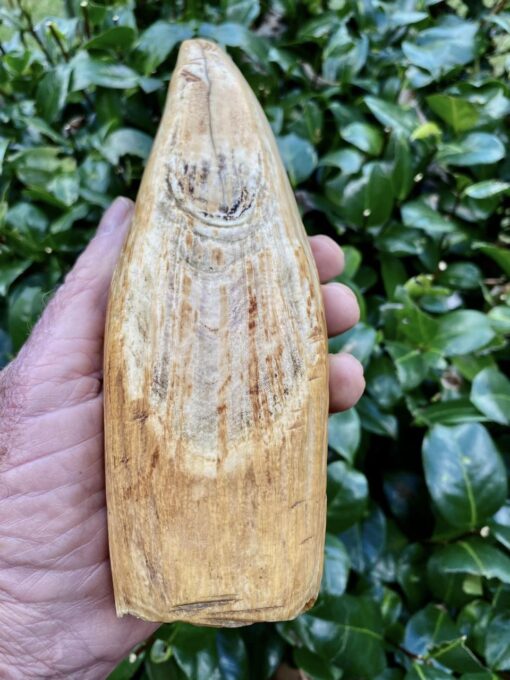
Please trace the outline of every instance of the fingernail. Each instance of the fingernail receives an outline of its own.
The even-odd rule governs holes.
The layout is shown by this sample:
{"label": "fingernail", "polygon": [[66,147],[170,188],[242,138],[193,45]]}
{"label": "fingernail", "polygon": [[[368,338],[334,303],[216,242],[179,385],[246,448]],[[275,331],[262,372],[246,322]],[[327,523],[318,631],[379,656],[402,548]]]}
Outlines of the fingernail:
{"label": "fingernail", "polygon": [[97,232],[98,235],[103,235],[111,233],[113,231],[129,217],[133,209],[133,202],[129,199],[125,197],[117,197],[104,214],[99,225]]}

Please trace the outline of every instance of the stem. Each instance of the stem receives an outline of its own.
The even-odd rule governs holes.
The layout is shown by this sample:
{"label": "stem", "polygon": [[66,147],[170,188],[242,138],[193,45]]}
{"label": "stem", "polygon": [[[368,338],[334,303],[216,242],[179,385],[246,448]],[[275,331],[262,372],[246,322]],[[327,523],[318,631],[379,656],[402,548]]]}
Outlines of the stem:
{"label": "stem", "polygon": [[65,0],[66,12],[69,17],[74,17],[75,15],[74,8],[72,0]]}
{"label": "stem", "polygon": [[86,35],[87,40],[91,40],[91,32],[87,0],[81,0],[80,7],[82,12],[84,23],[85,37]]}
{"label": "stem", "polygon": [[63,44],[56,30],[54,23],[50,21],[46,25],[50,32],[53,38],[57,44],[60,51],[65,61],[68,62],[69,60],[69,55],[65,49]]}
{"label": "stem", "polygon": [[28,30],[37,43],[51,65],[55,64],[54,63],[52,57],[39,36],[36,31],[30,14],[23,6],[21,0],[17,0],[19,8],[28,25]]}

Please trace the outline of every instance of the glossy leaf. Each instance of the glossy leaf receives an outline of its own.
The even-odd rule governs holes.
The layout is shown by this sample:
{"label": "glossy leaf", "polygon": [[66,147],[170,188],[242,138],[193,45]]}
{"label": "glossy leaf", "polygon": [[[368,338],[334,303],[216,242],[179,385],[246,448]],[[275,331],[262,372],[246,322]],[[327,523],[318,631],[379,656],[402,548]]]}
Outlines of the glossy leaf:
{"label": "glossy leaf", "polygon": [[489,321],[485,315],[480,312],[472,310],[459,310],[451,313],[439,319],[437,332],[432,341],[432,346],[440,351],[446,356],[460,355],[475,351],[487,345],[493,338],[495,334]]}
{"label": "glossy leaf", "polygon": [[450,95],[436,94],[428,97],[427,102],[430,108],[440,117],[453,128],[456,133],[471,129],[476,126],[479,116],[477,108],[467,100]]}
{"label": "glossy leaf", "polygon": [[313,146],[308,141],[301,138],[294,134],[290,134],[286,136],[278,138],[278,145],[287,171],[293,185],[299,184],[307,179],[316,167],[318,161],[316,152]]}
{"label": "glossy leaf", "polygon": [[139,84],[140,79],[138,74],[132,69],[124,64],[112,62],[92,57],[83,51],[77,54],[73,59],[71,63],[72,71],[72,91],[80,91],[86,89],[91,86],[99,86],[117,89],[127,89],[135,87]]}
{"label": "glossy leaf", "polygon": [[62,64],[49,71],[41,81],[38,87],[36,98],[36,103],[39,114],[48,122],[51,123],[55,121],[65,106],[68,93],[71,72],[68,64]]}
{"label": "glossy leaf", "polygon": [[357,522],[363,515],[367,509],[368,488],[367,481],[364,475],[355,470],[348,467],[344,462],[336,461],[328,466],[328,479],[327,490],[329,501],[327,519],[328,531],[336,533],[342,531]]}
{"label": "glossy leaf", "polygon": [[362,151],[371,155],[378,156],[381,152],[383,144],[383,138],[378,128],[369,124],[358,122],[354,122],[342,129],[340,133],[343,139]]}
{"label": "glossy leaf", "polygon": [[181,24],[160,20],[150,25],[141,35],[135,47],[136,54],[142,63],[146,74],[152,73],[168,56],[176,45],[183,40],[190,38],[193,33],[193,29],[187,24]]}
{"label": "glossy leaf", "polygon": [[341,680],[343,673],[339,668],[326,661],[319,656],[311,652],[304,647],[299,647],[294,649],[294,661],[297,667],[311,680]]}
{"label": "glossy leaf", "polygon": [[106,139],[100,148],[103,155],[111,164],[116,165],[121,157],[128,154],[139,157],[145,160],[148,156],[150,152],[152,144],[152,138],[148,135],[134,129],[126,128],[122,128],[111,133]]}
{"label": "glossy leaf", "polygon": [[386,544],[386,522],[385,517],[379,508],[374,505],[369,515],[357,524],[344,532],[341,536],[342,541],[347,549],[352,568],[356,571],[360,573],[366,572],[374,568],[378,562],[382,554]]}
{"label": "glossy leaf", "polygon": [[339,598],[323,598],[311,612],[303,615],[294,622],[283,624],[282,631],[285,635],[294,634],[305,647],[322,658],[332,661],[349,674],[373,677],[385,666],[380,616],[376,607],[368,598],[346,595]]}
{"label": "glossy leaf", "polygon": [[497,579],[506,584],[510,583],[510,558],[495,547],[481,539],[474,538],[460,541],[447,546],[437,551],[431,559],[429,566],[444,574],[468,574],[481,577],[485,579]]}
{"label": "glossy leaf", "polygon": [[498,180],[487,180],[473,184],[466,188],[464,193],[471,198],[481,200],[510,192],[510,182],[506,182]]}
{"label": "glossy leaf", "polygon": [[359,401],[357,409],[361,418],[362,428],[379,435],[389,437],[396,438],[398,431],[398,423],[395,417],[391,414],[381,411],[376,403],[366,395]]}
{"label": "glossy leaf", "polygon": [[445,520],[453,526],[474,528],[481,525],[503,504],[507,491],[506,474],[502,460],[488,432],[482,425],[471,423],[450,427],[435,425],[424,440],[423,449],[423,461],[426,483],[436,508]]}
{"label": "glossy leaf", "polygon": [[468,166],[491,164],[496,163],[506,156],[505,146],[498,137],[492,134],[483,132],[473,132],[455,143],[445,144],[440,147],[438,151],[438,160],[445,165],[458,166]]}
{"label": "glossy leaf", "polygon": [[353,408],[345,411],[331,415],[328,421],[328,445],[349,462],[352,463],[359,445],[361,432],[360,421],[357,411]]}
{"label": "glossy leaf", "polygon": [[510,382],[506,376],[495,368],[487,368],[476,375],[471,388],[471,400],[476,407],[490,419],[504,425],[510,424]]}
{"label": "glossy leaf", "polygon": [[419,68],[428,71],[433,79],[437,80],[455,68],[467,64],[473,60],[477,53],[477,46],[476,41],[478,26],[475,22],[465,21],[453,16],[448,16],[436,26],[421,31],[413,42],[404,42],[402,46],[405,55],[410,62]]}
{"label": "glossy leaf", "polygon": [[451,641],[460,636],[460,631],[444,608],[429,604],[423,609],[413,615],[409,620],[406,627],[403,643],[406,650],[418,656],[424,656],[434,647],[439,643],[446,641]]}
{"label": "glossy leaf", "polygon": [[337,596],[343,595],[346,589],[350,565],[349,557],[343,543],[331,533],[326,535],[324,562],[324,568],[321,586],[321,592],[324,595]]}
{"label": "glossy leaf", "polygon": [[503,612],[496,615],[491,621],[487,629],[485,647],[485,651],[488,663],[491,668],[497,671],[510,669],[510,613]]}
{"label": "glossy leaf", "polygon": [[408,108],[402,107],[390,102],[375,97],[369,96],[364,99],[366,105],[377,120],[383,125],[399,133],[405,137],[409,137],[418,124],[418,119],[414,111]]}
{"label": "glossy leaf", "polygon": [[442,215],[437,211],[432,208],[423,200],[408,202],[402,206],[402,221],[406,226],[421,229],[430,234],[440,234],[455,231],[456,227],[455,223],[449,218]]}

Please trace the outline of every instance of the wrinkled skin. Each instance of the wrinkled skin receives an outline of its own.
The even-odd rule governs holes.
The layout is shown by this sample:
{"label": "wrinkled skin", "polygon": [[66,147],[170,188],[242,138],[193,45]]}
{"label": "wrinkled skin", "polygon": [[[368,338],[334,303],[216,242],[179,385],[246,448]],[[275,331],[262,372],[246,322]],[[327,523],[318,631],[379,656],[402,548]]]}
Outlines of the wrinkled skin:
{"label": "wrinkled skin", "polygon": [[[127,617],[116,619],[108,554],[104,482],[102,378],[103,336],[108,287],[132,214],[132,203],[121,197],[105,214],[97,233],[47,307],[16,359],[0,375],[0,631],[0,677],[8,679],[57,678],[104,679],[131,648],[155,631],[158,625]],[[355,404],[365,387],[361,365],[347,353],[330,358],[330,401],[332,410],[342,410]],[[360,313],[353,292],[338,282],[322,286],[330,335],[341,333],[357,322]],[[318,236],[310,241],[322,282],[339,274],[344,263],[340,249],[328,237]]]}

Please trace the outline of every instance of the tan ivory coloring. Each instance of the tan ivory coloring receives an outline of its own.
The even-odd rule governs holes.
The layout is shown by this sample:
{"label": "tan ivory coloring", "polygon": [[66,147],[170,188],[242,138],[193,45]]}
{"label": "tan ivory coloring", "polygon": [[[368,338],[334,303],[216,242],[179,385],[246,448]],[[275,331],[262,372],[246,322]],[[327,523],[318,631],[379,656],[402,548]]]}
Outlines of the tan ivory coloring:
{"label": "tan ivory coloring", "polygon": [[111,286],[105,342],[105,448],[109,543],[117,615],[131,614],[147,620],[225,626],[291,619],[314,604],[322,575],[325,524],[328,391],[327,335],[318,276],[298,210],[271,130],[257,100],[238,69],[219,46],[204,40],[189,40],[181,46],[166,105],[137,199],[134,219]]}

